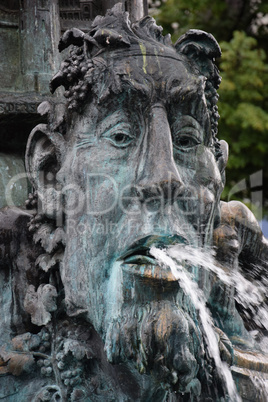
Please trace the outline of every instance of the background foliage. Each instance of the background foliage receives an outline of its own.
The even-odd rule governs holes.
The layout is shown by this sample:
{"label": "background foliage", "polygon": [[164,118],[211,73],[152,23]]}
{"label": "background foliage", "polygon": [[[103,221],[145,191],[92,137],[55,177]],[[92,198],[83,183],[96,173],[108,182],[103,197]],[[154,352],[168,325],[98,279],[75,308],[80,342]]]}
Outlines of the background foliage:
{"label": "background foliage", "polygon": [[[222,0],[214,2],[210,0],[163,0],[150,2],[150,11],[159,25],[163,25],[164,33],[172,33],[173,42],[190,28],[200,29],[212,33],[220,44],[222,51],[222,57],[217,61],[222,77],[222,82],[220,88],[219,112],[221,116],[219,123],[219,138],[224,139],[229,143],[230,153],[226,174],[226,186],[222,198],[226,200],[231,199],[241,199],[254,209],[254,205],[250,202],[254,191],[259,190],[263,191],[263,198],[264,214],[268,217],[268,56],[268,2],[264,0]],[[262,180],[254,180],[252,175],[257,172],[258,179],[263,175]],[[234,187],[239,182],[239,186]]]}

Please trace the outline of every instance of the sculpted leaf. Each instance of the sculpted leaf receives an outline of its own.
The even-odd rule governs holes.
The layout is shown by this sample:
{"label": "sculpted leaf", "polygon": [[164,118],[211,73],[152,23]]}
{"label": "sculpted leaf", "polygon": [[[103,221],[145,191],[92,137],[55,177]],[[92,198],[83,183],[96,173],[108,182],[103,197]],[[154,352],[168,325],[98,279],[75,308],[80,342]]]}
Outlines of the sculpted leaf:
{"label": "sculpted leaf", "polygon": [[29,286],[25,297],[24,306],[25,310],[31,315],[31,319],[32,323],[39,326],[48,324],[47,323],[51,320],[51,316],[50,312],[56,311],[57,306],[55,300],[57,296],[57,292],[55,287],[49,284],[41,284],[38,289],[36,293],[34,286],[32,285]]}
{"label": "sculpted leaf", "polygon": [[11,374],[18,376],[22,374],[31,372],[34,366],[35,362],[33,355],[29,353],[14,352],[7,349],[9,348],[0,348],[0,375]]}
{"label": "sculpted leaf", "polygon": [[56,262],[56,260],[48,254],[42,254],[37,258],[36,262],[36,266],[37,265],[43,270],[46,272],[48,272],[51,267],[55,266]]}
{"label": "sculpted leaf", "polygon": [[49,223],[45,223],[41,225],[41,226],[36,232],[33,237],[35,243],[41,242],[42,247],[46,250],[47,247],[49,243],[49,237],[51,234],[53,230],[53,225]]}
{"label": "sculpted leaf", "polygon": [[27,352],[36,349],[40,344],[41,340],[39,336],[40,335],[33,334],[29,332],[25,333],[17,336],[12,339],[12,348],[17,351],[23,352]]}
{"label": "sculpted leaf", "polygon": [[42,254],[38,257],[36,261],[36,265],[46,272],[47,272],[58,263],[58,262],[62,260],[63,252],[59,250],[51,256],[52,255],[46,254]]}
{"label": "sculpted leaf", "polygon": [[33,237],[36,244],[40,241],[40,242],[42,246],[45,250],[47,253],[51,253],[57,248],[59,244],[65,244],[65,234],[62,228],[60,228],[60,227],[55,230],[54,226],[49,223],[45,223],[41,225],[41,226],[36,232]]}
{"label": "sculpted leaf", "polygon": [[30,373],[32,370],[35,363],[34,357],[32,355],[28,354],[19,354],[13,353],[10,355],[10,359],[7,366],[8,368],[9,373],[14,374],[12,375],[18,376],[22,374],[23,372]]}

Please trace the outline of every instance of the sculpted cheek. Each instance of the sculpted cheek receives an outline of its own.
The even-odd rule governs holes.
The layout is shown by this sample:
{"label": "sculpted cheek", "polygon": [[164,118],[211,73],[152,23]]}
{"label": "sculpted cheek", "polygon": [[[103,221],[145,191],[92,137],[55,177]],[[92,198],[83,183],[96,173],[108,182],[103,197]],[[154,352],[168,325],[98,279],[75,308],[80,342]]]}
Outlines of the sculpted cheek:
{"label": "sculpted cheek", "polygon": [[212,193],[216,195],[219,191],[221,192],[223,188],[221,177],[218,167],[216,163],[214,155],[208,150],[205,150],[205,154],[201,160],[201,158],[197,160],[196,170],[195,179],[194,177],[195,182],[209,189]]}
{"label": "sculpted cheek", "polygon": [[203,212],[203,214],[207,215],[212,209],[214,205],[215,201],[215,196],[212,191],[211,191],[207,188],[202,186],[200,189],[200,202],[202,206]]}

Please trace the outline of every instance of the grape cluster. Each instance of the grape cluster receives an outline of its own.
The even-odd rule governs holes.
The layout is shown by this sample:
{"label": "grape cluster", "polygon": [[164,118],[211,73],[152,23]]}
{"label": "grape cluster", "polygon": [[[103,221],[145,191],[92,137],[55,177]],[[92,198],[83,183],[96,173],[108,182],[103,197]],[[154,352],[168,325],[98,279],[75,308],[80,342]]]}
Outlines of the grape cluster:
{"label": "grape cluster", "polygon": [[28,230],[31,232],[35,232],[42,224],[44,220],[43,219],[43,215],[39,214],[36,214],[31,217],[31,218],[28,225]]}
{"label": "grape cluster", "polygon": [[[38,351],[42,353],[48,352],[51,348],[50,335],[47,329],[45,328],[44,328],[40,331],[39,336],[40,340],[41,340]],[[52,363],[51,359],[48,357],[46,358],[42,358],[37,361],[37,365],[41,368],[41,375],[46,377],[50,377],[53,373]]]}
{"label": "grape cluster", "polygon": [[77,109],[80,103],[83,102],[90,88],[90,84],[84,78],[85,76],[93,67],[92,61],[90,59],[86,59],[82,47],[77,48],[75,46],[70,53],[70,57],[63,62],[62,62],[60,71],[64,81],[65,91],[64,95],[68,100],[68,109],[72,110]]}
{"label": "grape cluster", "polygon": [[61,379],[63,382],[65,386],[69,386],[73,387],[77,385],[81,384],[82,380],[83,368],[83,363],[80,361],[75,361],[71,360],[69,355],[67,355],[62,351],[61,351],[56,354],[57,366],[58,368],[61,373]]}
{"label": "grape cluster", "polygon": [[26,209],[36,209],[37,205],[37,192],[32,192],[34,193],[29,193],[28,198],[25,202]]}
{"label": "grape cluster", "polygon": [[47,329],[45,328],[44,328],[40,331],[39,335],[41,339],[41,343],[39,347],[39,351],[42,353],[46,352],[51,349],[51,337]]}
{"label": "grape cluster", "polygon": [[45,377],[50,377],[53,373],[52,363],[50,358],[46,359],[39,359],[37,363],[38,365],[41,369],[41,375]]}
{"label": "grape cluster", "polygon": [[37,212],[38,200],[38,196],[36,191],[32,193],[29,193],[28,198],[25,202],[26,209],[31,210],[36,210],[34,214],[32,216],[28,224],[28,229],[30,232],[34,232],[40,227],[43,222],[43,215],[38,213]]}

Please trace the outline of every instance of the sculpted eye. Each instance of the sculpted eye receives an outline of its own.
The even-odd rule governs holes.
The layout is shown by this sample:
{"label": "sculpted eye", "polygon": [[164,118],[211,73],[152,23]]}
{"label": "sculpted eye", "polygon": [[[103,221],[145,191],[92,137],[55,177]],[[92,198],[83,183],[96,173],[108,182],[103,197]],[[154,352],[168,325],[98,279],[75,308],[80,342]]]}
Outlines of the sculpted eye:
{"label": "sculpted eye", "polygon": [[125,133],[121,132],[117,132],[109,136],[110,137],[106,139],[109,139],[112,143],[112,144],[118,147],[125,147],[131,143],[133,139],[131,136]]}
{"label": "sculpted eye", "polygon": [[118,148],[122,148],[126,147],[131,144],[135,137],[132,133],[132,129],[129,123],[125,122],[119,122],[115,124],[112,127],[102,131],[104,132],[101,134],[101,138],[103,138],[107,141],[108,141],[114,146]]}
{"label": "sculpted eye", "polygon": [[197,134],[196,130],[191,128],[192,129],[186,130],[184,128],[183,132],[181,131],[177,132],[177,134],[173,136],[173,143],[174,147],[180,150],[189,150],[200,144],[200,141]]}
{"label": "sculpted eye", "polygon": [[184,136],[180,136],[174,141],[174,145],[175,147],[184,148],[190,148],[195,146],[199,144],[199,142],[194,138],[190,136],[182,135]]}

